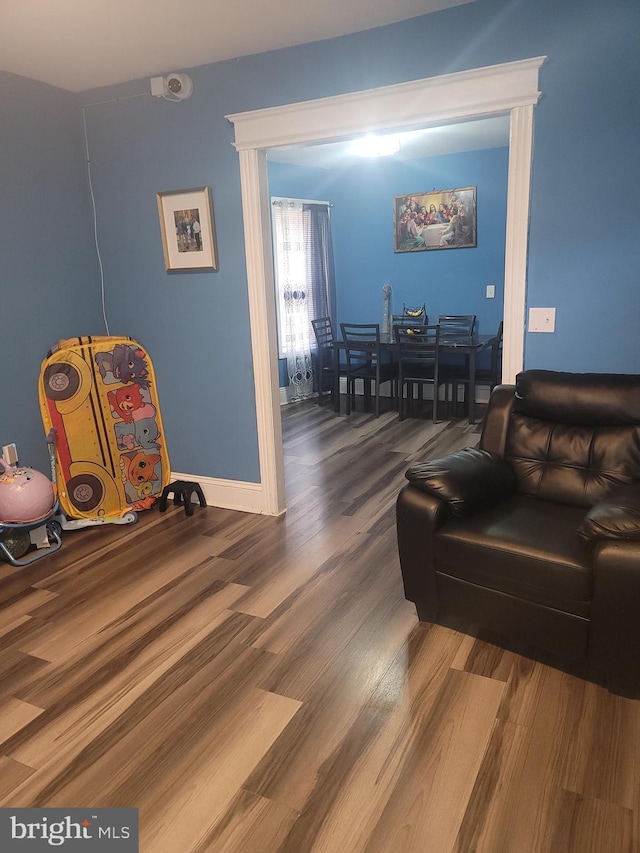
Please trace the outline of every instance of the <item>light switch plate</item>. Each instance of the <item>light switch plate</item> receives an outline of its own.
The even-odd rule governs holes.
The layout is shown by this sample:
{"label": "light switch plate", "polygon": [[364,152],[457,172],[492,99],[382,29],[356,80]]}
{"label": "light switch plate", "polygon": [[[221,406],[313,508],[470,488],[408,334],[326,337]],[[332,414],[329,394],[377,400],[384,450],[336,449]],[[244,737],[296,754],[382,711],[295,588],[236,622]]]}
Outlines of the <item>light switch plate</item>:
{"label": "light switch plate", "polygon": [[487,285],[486,288],[486,298],[489,299],[495,298],[495,285]]}
{"label": "light switch plate", "polygon": [[555,322],[556,308],[529,308],[529,317],[528,332],[540,332],[553,333],[555,330]]}

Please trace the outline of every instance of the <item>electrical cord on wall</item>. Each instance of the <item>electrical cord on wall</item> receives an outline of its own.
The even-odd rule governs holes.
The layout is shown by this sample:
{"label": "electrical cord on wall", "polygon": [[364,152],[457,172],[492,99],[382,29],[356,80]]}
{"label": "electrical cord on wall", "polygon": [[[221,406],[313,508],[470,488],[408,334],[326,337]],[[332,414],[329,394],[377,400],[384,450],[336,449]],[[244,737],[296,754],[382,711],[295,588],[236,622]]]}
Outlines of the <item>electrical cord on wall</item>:
{"label": "electrical cord on wall", "polygon": [[94,231],[94,241],[99,265],[100,277],[101,299],[102,311],[105,328],[108,337],[110,333],[106,312],[104,272],[99,245],[97,226],[97,217],[95,199],[92,182],[90,154],[89,153],[85,106],[82,110],[86,156],[88,180],[89,187],[92,206]]}
{"label": "electrical cord on wall", "polygon": [[87,127],[85,106],[94,106],[105,103],[111,103],[122,100],[143,96],[148,93],[139,93],[121,98],[116,98],[88,104],[82,107],[82,113],[88,181],[92,206],[94,233],[94,242],[99,265],[100,277],[101,298],[102,312],[106,334],[110,335],[109,327],[106,313],[104,272],[99,245],[97,223],[97,216],[95,198],[93,189]]}

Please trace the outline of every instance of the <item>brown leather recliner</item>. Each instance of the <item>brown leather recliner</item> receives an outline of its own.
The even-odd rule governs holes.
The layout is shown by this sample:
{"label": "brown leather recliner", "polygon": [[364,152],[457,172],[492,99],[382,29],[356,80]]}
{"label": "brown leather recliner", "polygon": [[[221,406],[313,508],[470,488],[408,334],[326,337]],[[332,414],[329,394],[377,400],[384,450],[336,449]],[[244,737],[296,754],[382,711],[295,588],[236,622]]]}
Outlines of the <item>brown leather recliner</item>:
{"label": "brown leather recliner", "polygon": [[613,692],[640,699],[640,375],[579,374],[531,370],[518,375],[515,386],[497,386],[491,395],[479,445],[409,469],[397,503],[397,533],[405,596],[416,604],[419,618],[482,636],[605,685]]}

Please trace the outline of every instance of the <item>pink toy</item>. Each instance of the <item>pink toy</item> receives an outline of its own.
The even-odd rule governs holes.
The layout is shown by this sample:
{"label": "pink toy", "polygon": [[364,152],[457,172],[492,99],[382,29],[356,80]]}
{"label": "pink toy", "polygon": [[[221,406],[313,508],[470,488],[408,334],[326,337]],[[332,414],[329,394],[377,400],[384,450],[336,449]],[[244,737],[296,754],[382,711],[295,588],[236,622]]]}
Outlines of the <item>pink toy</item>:
{"label": "pink toy", "polygon": [[0,477],[0,523],[28,523],[42,519],[49,515],[54,505],[56,497],[53,483],[43,474],[33,469],[24,467],[14,468],[6,463],[0,457],[0,465],[5,471]]}

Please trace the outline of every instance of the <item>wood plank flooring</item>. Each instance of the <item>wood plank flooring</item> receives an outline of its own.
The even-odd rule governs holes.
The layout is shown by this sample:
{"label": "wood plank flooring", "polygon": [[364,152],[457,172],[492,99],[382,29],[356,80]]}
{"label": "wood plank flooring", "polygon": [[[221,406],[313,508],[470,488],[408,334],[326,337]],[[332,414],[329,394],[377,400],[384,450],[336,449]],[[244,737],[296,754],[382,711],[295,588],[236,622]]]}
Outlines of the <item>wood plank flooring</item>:
{"label": "wood plank flooring", "polygon": [[20,570],[0,562],[0,806],[138,806],[142,853],[559,853],[640,853],[640,702],[624,699],[551,668],[443,628],[419,624],[412,605],[403,599],[395,536],[394,502],[408,465],[478,442],[478,430],[466,424],[410,418],[400,424],[395,414],[338,416],[310,401],[283,409],[288,513],[277,519],[197,506],[189,519],[180,507],[144,513],[131,527],[107,526],[65,533],[61,550]]}

